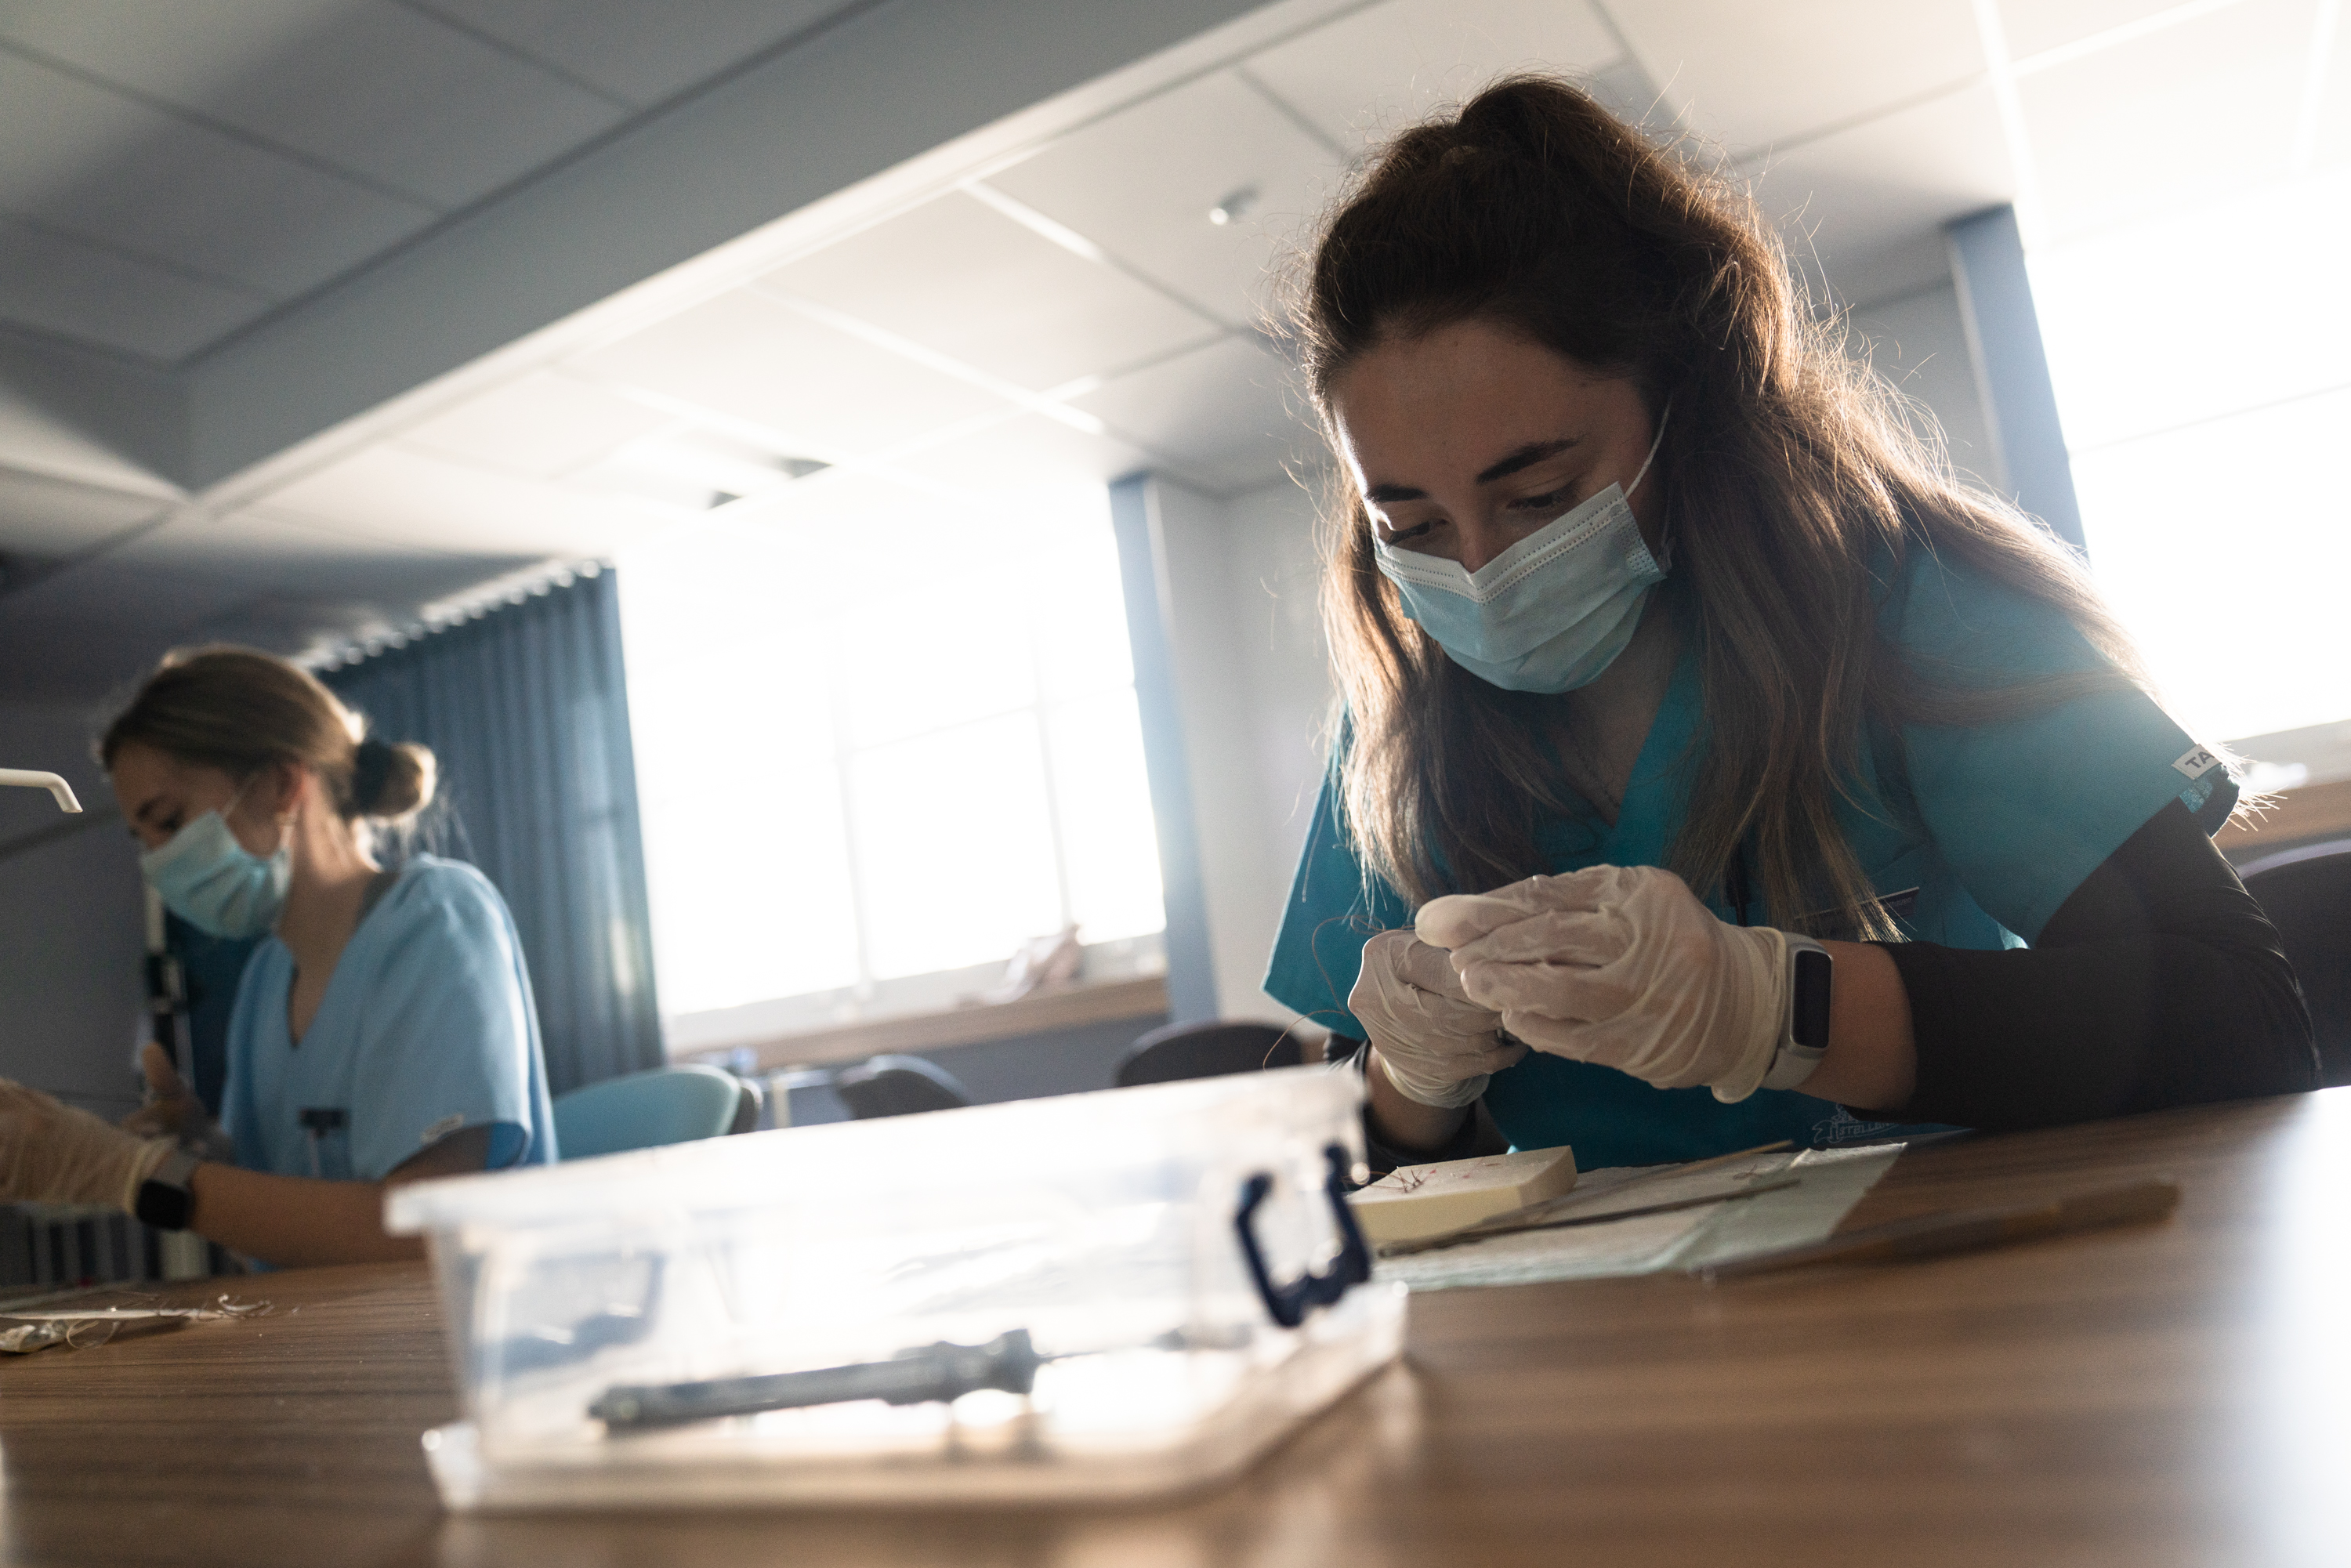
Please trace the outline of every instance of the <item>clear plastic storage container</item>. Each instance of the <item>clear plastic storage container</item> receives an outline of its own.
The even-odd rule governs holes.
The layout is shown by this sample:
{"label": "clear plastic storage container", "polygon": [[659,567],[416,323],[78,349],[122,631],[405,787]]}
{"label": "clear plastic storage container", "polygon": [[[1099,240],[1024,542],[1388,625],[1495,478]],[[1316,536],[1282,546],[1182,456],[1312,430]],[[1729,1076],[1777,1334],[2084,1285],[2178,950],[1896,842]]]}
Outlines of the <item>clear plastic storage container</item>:
{"label": "clear plastic storage container", "polygon": [[1340,1192],[1362,1155],[1354,1075],[1309,1067],[882,1120],[728,1137],[567,1165],[403,1186],[388,1201],[390,1228],[430,1238],[467,1417],[424,1438],[444,1501],[461,1509],[1122,1499],[1169,1492],[1230,1475],[1398,1353],[1405,1316],[1402,1288],[1369,1282],[1370,1260]]}

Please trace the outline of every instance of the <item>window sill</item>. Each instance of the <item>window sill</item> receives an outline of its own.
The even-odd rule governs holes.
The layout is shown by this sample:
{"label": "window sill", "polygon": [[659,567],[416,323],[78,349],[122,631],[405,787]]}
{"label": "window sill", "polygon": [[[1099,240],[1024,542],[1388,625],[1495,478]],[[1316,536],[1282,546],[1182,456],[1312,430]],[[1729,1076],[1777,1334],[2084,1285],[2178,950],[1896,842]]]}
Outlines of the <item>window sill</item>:
{"label": "window sill", "polygon": [[913,1053],[1130,1019],[1141,1019],[1164,1014],[1168,1007],[1164,976],[1147,976],[1067,986],[1000,1003],[974,1003],[942,1010],[901,1015],[784,1034],[722,1049],[687,1051],[683,1057],[746,1071],[744,1052],[750,1053],[749,1070],[763,1072],[789,1068],[831,1065],[884,1053]]}

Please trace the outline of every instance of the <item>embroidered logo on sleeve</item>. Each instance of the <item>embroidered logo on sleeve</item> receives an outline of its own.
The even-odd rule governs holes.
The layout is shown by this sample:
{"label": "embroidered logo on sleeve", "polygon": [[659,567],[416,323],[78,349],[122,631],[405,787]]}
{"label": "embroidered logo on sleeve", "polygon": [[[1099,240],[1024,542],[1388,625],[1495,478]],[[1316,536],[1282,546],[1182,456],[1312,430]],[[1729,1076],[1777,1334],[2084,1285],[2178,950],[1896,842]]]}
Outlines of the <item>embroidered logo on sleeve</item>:
{"label": "embroidered logo on sleeve", "polygon": [[420,1140],[420,1146],[429,1145],[464,1127],[466,1124],[466,1116],[460,1112],[446,1116],[434,1123],[423,1131]]}
{"label": "embroidered logo on sleeve", "polygon": [[2207,773],[2220,766],[2220,759],[2210,750],[2200,746],[2184,754],[2171,764],[2172,768],[2191,780],[2201,779]]}

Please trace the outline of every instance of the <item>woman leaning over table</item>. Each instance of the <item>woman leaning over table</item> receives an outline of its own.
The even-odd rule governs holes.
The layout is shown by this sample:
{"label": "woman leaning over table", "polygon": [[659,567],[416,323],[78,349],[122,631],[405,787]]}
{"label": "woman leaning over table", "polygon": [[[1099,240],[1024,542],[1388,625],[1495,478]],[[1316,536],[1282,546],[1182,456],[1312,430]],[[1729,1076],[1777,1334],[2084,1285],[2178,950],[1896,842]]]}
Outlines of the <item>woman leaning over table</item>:
{"label": "woman leaning over table", "polygon": [[1346,716],[1267,979],[1272,995],[1363,1043],[1374,1149],[1390,1160],[1454,1157],[1479,1146],[1478,1102],[1517,1147],[1573,1145],[1586,1167],[1696,1157],[1782,1137],[1823,1144],[1916,1124],[2009,1128],[2314,1086],[2316,1066],[2300,991],[2269,923],[2208,840],[2237,800],[2226,769],[2149,697],[2131,649],[2074,559],[2014,508],[1956,482],[1939,447],[1913,434],[1896,399],[1811,315],[1753,205],[1558,82],[1521,78],[1394,141],[1330,223],[1313,256],[1297,320],[1344,491],[1327,542],[1325,607]]}
{"label": "woman leaning over table", "polygon": [[214,648],[167,659],[107,730],[99,749],[149,882],[179,916],[217,937],[261,937],[237,988],[229,1030],[224,1127],[216,1127],[155,1045],[144,1048],[151,1102],[118,1129],[31,1090],[0,1080],[0,1199],[113,1203],[155,1224],[183,1225],[242,1253],[280,1266],[416,1256],[418,1243],[382,1232],[382,1189],[389,1183],[554,1160],[552,1123],[535,1011],[519,942],[503,899],[476,869],[421,853],[387,871],[371,852],[378,829],[413,816],[434,792],[433,758],[423,747],[364,739],[364,726],[314,678],[284,661],[246,649]]}

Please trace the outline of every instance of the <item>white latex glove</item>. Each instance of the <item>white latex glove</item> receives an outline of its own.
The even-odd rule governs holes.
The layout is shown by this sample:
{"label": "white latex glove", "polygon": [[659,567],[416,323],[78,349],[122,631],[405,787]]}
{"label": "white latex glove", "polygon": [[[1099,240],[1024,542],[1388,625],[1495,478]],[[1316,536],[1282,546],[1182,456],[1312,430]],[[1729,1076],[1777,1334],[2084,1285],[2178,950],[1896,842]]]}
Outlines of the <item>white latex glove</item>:
{"label": "white latex glove", "polygon": [[175,1146],[169,1136],[141,1140],[38,1091],[0,1079],[0,1203],[15,1201],[109,1205],[134,1213],[139,1188]]}
{"label": "white latex glove", "polygon": [[192,1086],[176,1072],[162,1045],[150,1040],[141,1047],[141,1067],[146,1082],[147,1101],[120,1123],[120,1129],[139,1138],[163,1136],[174,1139],[180,1147],[203,1157],[234,1164],[234,1142],[210,1115]]}
{"label": "white latex glove", "polygon": [[1365,1025],[1387,1077],[1405,1097],[1432,1107],[1458,1108],[1470,1104],[1485,1092],[1490,1073],[1513,1065],[1527,1053],[1524,1045],[1504,1042],[1497,1036],[1502,1021],[1496,1012],[1475,1005],[1466,997],[1447,955],[1417,940],[1411,932],[1398,930],[1378,933],[1364,945],[1361,972],[1349,998],[1349,1009]]}
{"label": "white latex glove", "polygon": [[1499,1012],[1508,1031],[1539,1051],[1613,1067],[1663,1089],[1710,1085],[1718,1101],[1735,1103],[1752,1093],[1769,1071],[1783,1034],[1789,1002],[1785,937],[1774,928],[1736,926],[1719,920],[1674,874],[1659,869],[1600,866],[1561,877],[1537,877],[1488,894],[1442,896],[1421,908],[1416,926],[1422,941],[1447,948],[1469,999]]}

